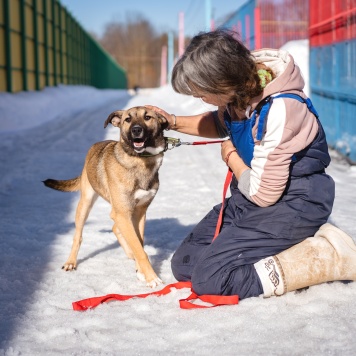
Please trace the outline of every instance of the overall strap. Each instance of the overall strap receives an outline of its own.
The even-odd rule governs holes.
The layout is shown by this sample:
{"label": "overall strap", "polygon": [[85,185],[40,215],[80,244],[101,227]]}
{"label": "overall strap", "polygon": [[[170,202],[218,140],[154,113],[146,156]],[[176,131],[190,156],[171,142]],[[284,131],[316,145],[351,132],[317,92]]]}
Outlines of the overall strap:
{"label": "overall strap", "polygon": [[310,99],[308,98],[304,98],[297,94],[291,93],[284,93],[280,94],[274,95],[269,96],[264,99],[258,104],[253,112],[252,117],[254,121],[258,113],[259,115],[259,124],[257,129],[256,138],[258,141],[262,140],[263,135],[265,131],[266,121],[269,111],[274,99],[283,98],[289,98],[297,100],[302,103],[306,104],[309,111],[315,115],[317,119],[319,116]]}
{"label": "overall strap", "polygon": [[277,98],[290,98],[295,99],[302,103],[305,103],[310,112],[312,113],[318,118],[319,116],[310,99],[311,98],[304,98],[297,94],[291,93],[283,93],[285,94],[280,94],[273,97],[274,99]]}

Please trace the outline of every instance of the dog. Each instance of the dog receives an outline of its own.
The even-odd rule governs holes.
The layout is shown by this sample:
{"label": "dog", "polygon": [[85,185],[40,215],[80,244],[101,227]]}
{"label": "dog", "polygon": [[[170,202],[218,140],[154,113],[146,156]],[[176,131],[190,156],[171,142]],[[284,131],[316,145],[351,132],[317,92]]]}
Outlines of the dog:
{"label": "dog", "polygon": [[77,257],[82,240],[82,231],[90,211],[99,195],[111,204],[111,212],[110,217],[115,221],[112,229],[124,251],[128,257],[135,260],[138,279],[146,282],[149,287],[155,287],[163,282],[156,274],[144,250],[144,232],[147,209],[157,193],[159,186],[158,171],[162,163],[164,153],[167,148],[163,131],[170,125],[165,117],[156,112],[145,107],[140,106],[124,110],[119,110],[110,114],[103,125],[105,129],[109,123],[120,129],[120,141],[109,140],[96,143],[89,149],[81,175],[69,180],[60,180],[48,179],[43,182],[46,186],[60,191],[71,192],[80,190],[81,194],[76,212],[75,223],[76,228],[71,251],[68,259],[62,267],[65,271],[75,270],[77,266]]}

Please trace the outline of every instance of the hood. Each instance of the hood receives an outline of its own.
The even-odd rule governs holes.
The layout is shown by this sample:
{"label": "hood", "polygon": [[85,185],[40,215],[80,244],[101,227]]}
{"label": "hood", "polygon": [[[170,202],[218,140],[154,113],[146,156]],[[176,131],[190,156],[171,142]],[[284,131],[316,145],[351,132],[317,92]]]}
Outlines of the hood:
{"label": "hood", "polygon": [[250,102],[253,110],[259,102],[264,98],[270,95],[282,92],[296,92],[300,94],[305,85],[300,69],[295,63],[293,58],[286,50],[264,49],[252,51],[252,55],[254,56],[257,63],[262,63],[271,68],[274,73],[276,78],[265,87],[263,93],[257,97],[253,98]]}

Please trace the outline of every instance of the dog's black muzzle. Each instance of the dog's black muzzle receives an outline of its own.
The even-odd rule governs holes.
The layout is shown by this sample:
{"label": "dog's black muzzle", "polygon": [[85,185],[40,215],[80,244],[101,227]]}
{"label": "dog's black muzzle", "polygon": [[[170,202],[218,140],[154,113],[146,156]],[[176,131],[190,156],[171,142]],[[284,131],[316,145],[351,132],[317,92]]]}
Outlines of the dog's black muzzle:
{"label": "dog's black muzzle", "polygon": [[131,129],[131,134],[134,139],[137,138],[142,138],[144,133],[144,128],[143,130],[142,126],[138,125],[134,125]]}
{"label": "dog's black muzzle", "polygon": [[145,129],[142,126],[138,125],[133,125],[130,130],[133,143],[134,149],[137,153],[142,153],[145,148],[146,136],[145,138],[146,133]]}

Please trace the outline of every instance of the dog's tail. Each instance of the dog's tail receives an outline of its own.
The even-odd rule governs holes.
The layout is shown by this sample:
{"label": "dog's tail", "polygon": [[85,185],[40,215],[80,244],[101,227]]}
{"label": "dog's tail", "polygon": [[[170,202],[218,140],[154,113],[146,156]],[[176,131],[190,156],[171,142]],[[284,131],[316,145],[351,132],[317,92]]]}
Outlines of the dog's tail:
{"label": "dog's tail", "polygon": [[66,192],[71,192],[78,191],[80,188],[80,181],[81,175],[77,177],[69,180],[60,180],[48,179],[44,181],[43,180],[44,185],[50,188],[61,191]]}

